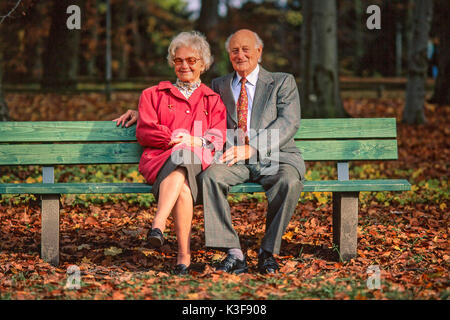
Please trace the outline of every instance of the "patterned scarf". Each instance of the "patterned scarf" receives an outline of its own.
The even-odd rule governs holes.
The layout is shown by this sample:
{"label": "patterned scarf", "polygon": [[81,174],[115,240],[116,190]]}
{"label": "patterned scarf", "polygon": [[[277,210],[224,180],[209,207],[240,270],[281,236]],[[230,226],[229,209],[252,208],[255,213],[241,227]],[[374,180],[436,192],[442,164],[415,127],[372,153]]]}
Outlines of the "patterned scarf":
{"label": "patterned scarf", "polygon": [[191,83],[187,82],[183,82],[178,79],[174,85],[177,89],[178,88],[181,93],[188,99],[192,94],[201,84],[201,80],[196,81],[198,82]]}

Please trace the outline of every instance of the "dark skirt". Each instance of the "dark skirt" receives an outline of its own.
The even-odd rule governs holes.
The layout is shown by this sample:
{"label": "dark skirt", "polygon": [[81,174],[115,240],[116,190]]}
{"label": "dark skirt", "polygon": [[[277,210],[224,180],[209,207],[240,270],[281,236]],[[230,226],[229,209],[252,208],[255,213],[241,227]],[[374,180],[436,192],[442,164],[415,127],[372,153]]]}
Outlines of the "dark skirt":
{"label": "dark skirt", "polygon": [[172,172],[179,167],[185,168],[187,172],[187,178],[193,200],[194,205],[201,204],[201,197],[199,194],[197,176],[201,173],[202,169],[201,161],[192,151],[185,149],[180,149],[170,155],[172,156],[168,158],[158,173],[156,180],[152,186],[152,192],[158,202],[159,196],[159,187],[162,181]]}

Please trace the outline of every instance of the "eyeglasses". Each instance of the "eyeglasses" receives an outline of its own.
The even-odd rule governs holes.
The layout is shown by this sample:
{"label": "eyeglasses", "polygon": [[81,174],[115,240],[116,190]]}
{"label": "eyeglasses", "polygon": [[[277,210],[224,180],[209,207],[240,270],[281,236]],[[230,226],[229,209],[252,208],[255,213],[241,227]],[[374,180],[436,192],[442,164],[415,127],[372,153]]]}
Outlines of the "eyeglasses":
{"label": "eyeglasses", "polygon": [[189,57],[185,59],[177,58],[173,59],[174,64],[178,66],[183,64],[183,61],[186,61],[188,65],[194,65],[198,62],[197,61],[201,60],[201,59],[193,57]]}

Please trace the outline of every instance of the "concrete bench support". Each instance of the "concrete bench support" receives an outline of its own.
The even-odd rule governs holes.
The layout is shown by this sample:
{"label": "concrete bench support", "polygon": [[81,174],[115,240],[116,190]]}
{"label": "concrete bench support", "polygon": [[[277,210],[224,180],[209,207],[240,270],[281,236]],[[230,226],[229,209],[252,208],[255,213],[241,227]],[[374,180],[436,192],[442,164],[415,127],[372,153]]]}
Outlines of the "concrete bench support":
{"label": "concrete bench support", "polygon": [[345,261],[357,256],[357,234],[358,218],[359,196],[359,192],[333,192],[333,242],[338,248],[341,259]]}
{"label": "concrete bench support", "polygon": [[[59,265],[59,230],[60,232],[59,194],[46,194],[41,196],[41,249],[41,256],[43,260],[55,266]],[[54,167],[43,167],[43,183],[54,183]]]}

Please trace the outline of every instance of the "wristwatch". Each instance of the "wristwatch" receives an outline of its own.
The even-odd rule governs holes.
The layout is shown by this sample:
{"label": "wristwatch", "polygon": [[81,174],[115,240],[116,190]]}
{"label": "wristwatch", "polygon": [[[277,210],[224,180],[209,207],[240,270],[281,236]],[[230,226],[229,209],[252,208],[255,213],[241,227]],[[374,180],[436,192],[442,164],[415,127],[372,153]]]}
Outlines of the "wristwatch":
{"label": "wristwatch", "polygon": [[201,137],[200,138],[202,141],[202,146],[200,147],[205,148],[207,146],[207,142],[205,138]]}
{"label": "wristwatch", "polygon": [[202,140],[202,148],[206,148],[212,150],[214,149],[214,144],[209,141],[206,139],[202,137],[199,138]]}

